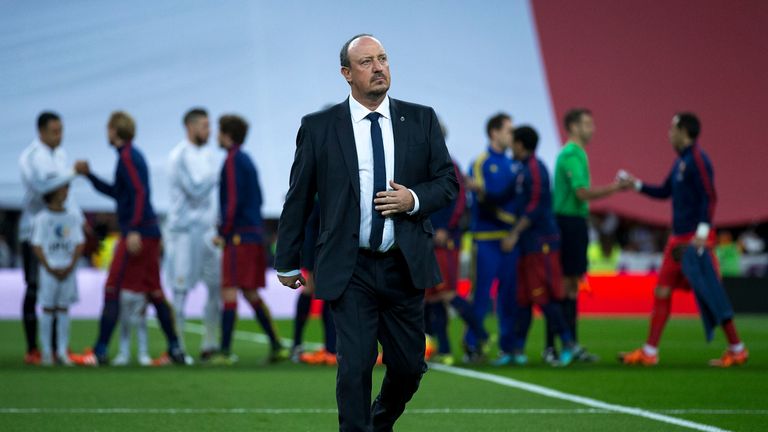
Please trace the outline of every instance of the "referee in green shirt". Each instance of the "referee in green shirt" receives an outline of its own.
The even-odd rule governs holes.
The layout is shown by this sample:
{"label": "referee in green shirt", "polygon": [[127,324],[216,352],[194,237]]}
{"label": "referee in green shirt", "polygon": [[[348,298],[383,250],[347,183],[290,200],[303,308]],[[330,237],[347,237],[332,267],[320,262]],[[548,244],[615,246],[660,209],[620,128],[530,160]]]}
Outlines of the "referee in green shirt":
{"label": "referee in green shirt", "polygon": [[[553,204],[561,234],[561,256],[564,287],[567,294],[562,306],[566,320],[577,344],[574,354],[575,359],[587,362],[597,361],[597,357],[578,345],[577,328],[577,303],[579,282],[587,270],[587,251],[589,240],[588,226],[589,206],[588,201],[609,196],[622,189],[617,181],[604,187],[591,187],[589,163],[585,148],[591,139],[595,129],[593,117],[589,109],[575,108],[568,111],[564,118],[565,129],[568,134],[568,141],[564,146],[557,159],[555,169]],[[544,359],[549,363],[557,361],[557,353],[554,347],[555,334],[548,327]]]}

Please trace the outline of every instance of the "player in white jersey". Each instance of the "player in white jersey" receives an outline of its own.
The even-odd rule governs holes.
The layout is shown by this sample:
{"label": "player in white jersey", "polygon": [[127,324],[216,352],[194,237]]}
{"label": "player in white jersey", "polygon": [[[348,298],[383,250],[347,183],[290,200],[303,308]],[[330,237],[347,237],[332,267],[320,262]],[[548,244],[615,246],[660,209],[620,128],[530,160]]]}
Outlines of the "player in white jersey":
{"label": "player in white jersey", "polygon": [[187,136],[172,151],[169,158],[170,204],[166,225],[169,252],[167,262],[166,274],[174,292],[174,309],[176,313],[176,323],[183,349],[186,298],[190,290],[201,280],[208,288],[208,296],[204,311],[204,332],[201,350],[201,360],[208,360],[217,350],[221,304],[220,272],[221,252],[213,243],[217,213],[216,187],[218,183],[217,168],[220,164],[213,153],[206,145],[210,134],[209,120],[205,109],[195,108],[186,113],[184,120]]}
{"label": "player in white jersey", "polygon": [[[38,263],[30,244],[33,227],[33,219],[40,211],[46,208],[43,198],[44,193],[49,190],[53,181],[58,181],[60,177],[67,180],[73,179],[75,175],[72,166],[68,165],[66,153],[61,146],[63,131],[62,122],[58,114],[51,112],[44,112],[39,115],[37,120],[38,136],[22,153],[19,159],[21,178],[24,189],[23,207],[19,229],[26,287],[23,305],[23,321],[27,345],[27,351],[24,361],[31,364],[39,364],[40,358],[37,342],[37,319],[35,307],[38,293]],[[68,199],[66,205],[68,211],[77,215],[83,223],[82,213],[72,200]],[[55,323],[53,333],[56,328]]]}
{"label": "player in white jersey", "polygon": [[145,293],[132,291],[126,287],[120,290],[120,338],[118,355],[113,360],[111,364],[115,366],[124,366],[130,363],[130,354],[131,334],[132,330],[136,333],[138,353],[138,361],[141,366],[148,366],[152,365],[152,359],[149,355],[147,330],[146,313],[147,302]]}
{"label": "player in white jersey", "polygon": [[65,208],[65,202],[68,195],[69,177],[52,178],[43,196],[47,206],[34,217],[31,242],[34,253],[39,261],[39,302],[43,311],[40,322],[41,365],[53,366],[52,328],[54,319],[58,320],[57,339],[57,358],[60,364],[69,366],[73,365],[67,351],[69,339],[69,323],[68,308],[79,300],[75,275],[76,264],[84,249],[84,237],[81,217]]}

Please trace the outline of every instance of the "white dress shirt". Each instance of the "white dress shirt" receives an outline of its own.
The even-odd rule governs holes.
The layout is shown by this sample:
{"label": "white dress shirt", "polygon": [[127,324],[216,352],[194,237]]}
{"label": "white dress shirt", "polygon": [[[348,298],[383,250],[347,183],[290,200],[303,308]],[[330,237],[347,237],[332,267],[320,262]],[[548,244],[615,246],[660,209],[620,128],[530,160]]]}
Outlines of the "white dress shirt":
{"label": "white dress shirt", "polygon": [[[23,206],[19,229],[19,240],[28,242],[32,236],[33,218],[46,207],[42,196],[51,189],[51,185],[55,182],[60,182],[63,177],[70,181],[76,177],[73,167],[67,165],[67,156],[62,146],[52,149],[37,138],[21,153],[19,164],[24,191]],[[67,211],[78,216],[82,222],[84,218],[80,209],[70,195],[65,204]]]}
{"label": "white dress shirt", "polygon": [[[361,104],[351,94],[348,98],[357,156],[360,188],[360,210],[359,247],[369,249],[370,245],[374,193],[374,175],[373,171],[374,165],[372,150],[371,123],[365,116],[373,112]],[[395,157],[394,137],[391,116],[389,95],[382,102],[374,111],[382,115],[378,119],[382,134],[385,160],[387,190],[392,190],[389,182],[394,179]],[[390,249],[395,243],[394,221],[390,216],[385,219],[381,245],[377,251],[384,252]],[[408,214],[415,214],[419,209],[419,198],[412,190],[408,189],[414,199],[414,207]],[[278,272],[278,276],[289,277],[301,274],[298,269],[285,272]]]}
{"label": "white dress shirt", "polygon": [[169,157],[170,201],[167,223],[168,230],[177,231],[186,230],[193,226],[204,227],[214,226],[216,222],[217,202],[214,196],[215,192],[215,187],[218,183],[217,160],[208,145],[200,146],[191,143],[188,139],[184,139],[174,147]]}

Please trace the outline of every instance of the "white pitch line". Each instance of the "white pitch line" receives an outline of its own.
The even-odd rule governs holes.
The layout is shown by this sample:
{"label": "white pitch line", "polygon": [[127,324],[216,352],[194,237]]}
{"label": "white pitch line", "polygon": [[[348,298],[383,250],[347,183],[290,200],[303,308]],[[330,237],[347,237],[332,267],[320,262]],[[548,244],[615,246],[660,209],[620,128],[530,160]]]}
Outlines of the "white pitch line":
{"label": "white pitch line", "polygon": [[[224,408],[100,408],[0,408],[0,414],[162,414],[177,415],[188,414],[192,415],[203,414],[259,414],[274,415],[297,414],[337,414],[337,410],[329,408]],[[522,408],[518,409],[457,408],[406,409],[408,414],[430,415],[434,414],[473,415],[496,415],[555,414],[559,415],[592,414],[617,414],[613,410],[589,408],[581,409]],[[719,410],[697,409],[678,409],[674,410],[661,410],[661,412],[672,412],[680,414],[747,415],[768,415],[768,410]]]}
{"label": "white pitch line", "polygon": [[563,400],[590,407],[649,419],[690,429],[707,432],[728,432],[727,430],[713,426],[686,420],[639,408],[607,403],[594,399],[571,394],[538,385],[532,384],[506,377],[457,367],[437,364],[429,364],[432,369],[459,376],[490,382],[556,399]]}
{"label": "white pitch line", "polygon": [[[609,403],[594,399],[571,394],[538,385],[532,384],[506,377],[457,367],[430,363],[430,368],[439,371],[459,376],[490,382],[556,399],[564,400],[602,410],[635,416],[694,430],[706,432],[731,432],[726,429],[678,418],[663,414],[659,411],[655,411]],[[234,338],[260,343],[269,343],[267,337],[261,334],[244,331],[237,331]],[[202,334],[204,326],[193,323],[187,323],[185,331]],[[686,414],[683,412],[675,411],[674,414]]]}

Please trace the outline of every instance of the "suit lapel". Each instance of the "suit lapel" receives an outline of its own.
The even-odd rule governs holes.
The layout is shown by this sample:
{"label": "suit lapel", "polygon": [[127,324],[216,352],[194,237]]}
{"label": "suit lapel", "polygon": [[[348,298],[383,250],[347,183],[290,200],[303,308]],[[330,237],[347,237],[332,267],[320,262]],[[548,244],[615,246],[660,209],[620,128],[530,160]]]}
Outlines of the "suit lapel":
{"label": "suit lapel", "polygon": [[355,200],[359,202],[360,196],[359,168],[358,163],[358,158],[352,125],[350,109],[348,100],[344,101],[337,110],[336,129],[339,146],[344,160],[347,167],[351,183],[353,187]]}
{"label": "suit lapel", "polygon": [[395,158],[394,181],[401,184],[401,176],[405,165],[408,148],[408,140],[407,125],[409,120],[401,108],[397,100],[390,98],[390,110],[394,144]]}

